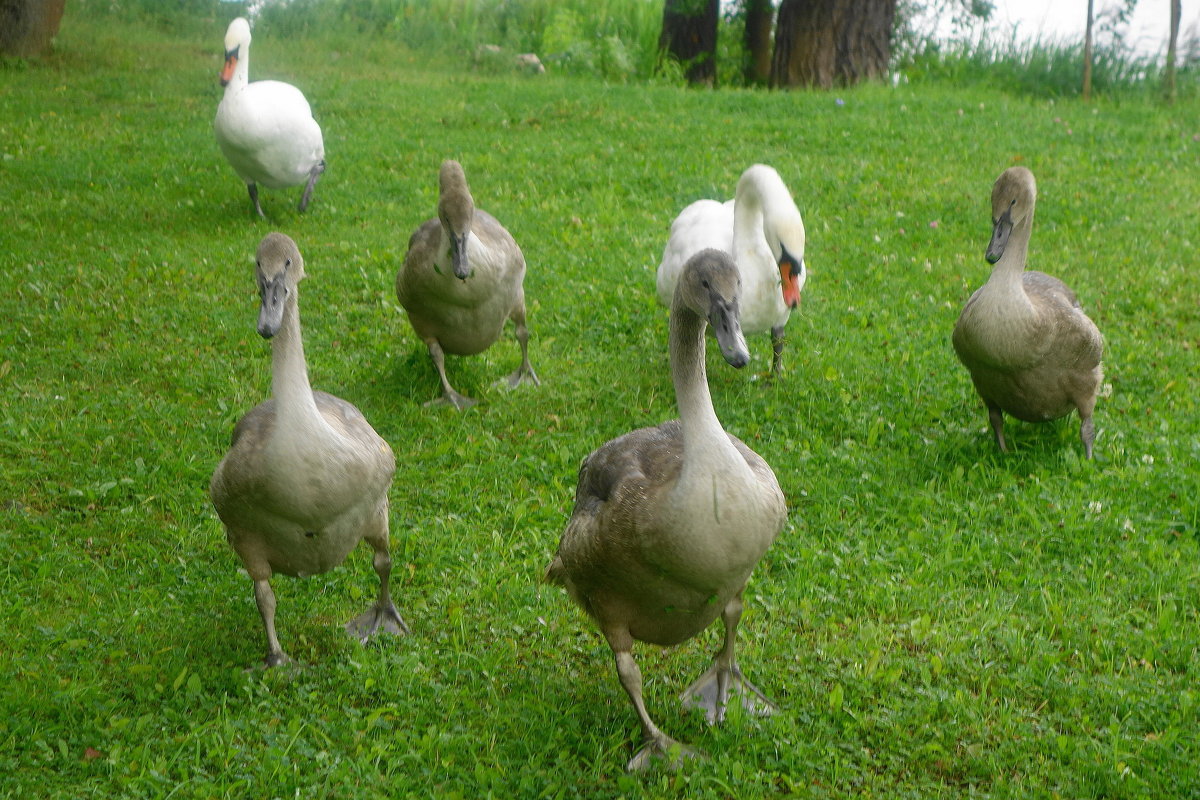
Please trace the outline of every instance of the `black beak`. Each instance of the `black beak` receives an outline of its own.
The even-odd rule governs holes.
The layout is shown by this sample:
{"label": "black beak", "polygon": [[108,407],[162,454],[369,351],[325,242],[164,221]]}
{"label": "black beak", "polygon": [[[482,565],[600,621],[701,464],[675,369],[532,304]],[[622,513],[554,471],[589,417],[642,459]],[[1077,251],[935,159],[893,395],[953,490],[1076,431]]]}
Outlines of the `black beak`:
{"label": "black beak", "polygon": [[287,293],[285,282],[285,273],[281,273],[263,288],[257,328],[258,332],[263,338],[270,339],[278,332],[281,327]]}
{"label": "black beak", "polygon": [[712,327],[723,356],[730,365],[736,368],[744,367],[749,361],[749,353],[740,324],[740,316],[736,299],[731,302],[721,299],[713,298],[708,317],[708,322]]}
{"label": "black beak", "polygon": [[1002,256],[1007,245],[1013,226],[1010,210],[1006,210],[995,222],[991,239],[987,248],[985,257],[989,264],[995,264]]}
{"label": "black beak", "polygon": [[466,280],[470,274],[470,266],[467,254],[467,246],[469,233],[466,233],[461,236],[451,236],[452,264],[454,275],[461,280]]}

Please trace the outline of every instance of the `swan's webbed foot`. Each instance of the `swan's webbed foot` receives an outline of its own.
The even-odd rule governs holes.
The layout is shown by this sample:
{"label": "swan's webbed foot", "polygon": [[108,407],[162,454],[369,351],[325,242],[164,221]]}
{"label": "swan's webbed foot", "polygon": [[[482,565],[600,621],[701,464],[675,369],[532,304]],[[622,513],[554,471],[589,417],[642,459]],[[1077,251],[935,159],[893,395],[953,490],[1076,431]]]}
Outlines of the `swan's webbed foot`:
{"label": "swan's webbed foot", "polygon": [[423,406],[430,407],[451,406],[458,410],[464,410],[473,406],[479,401],[461,394],[451,388],[445,392],[442,396],[426,402]]}
{"label": "swan's webbed foot", "polygon": [[384,633],[396,635],[409,635],[410,630],[395,607],[391,602],[383,603],[377,602],[361,614],[346,623],[345,628],[350,635],[364,644],[374,635],[378,633]]}
{"label": "swan's webbed foot", "polygon": [[706,757],[702,752],[682,744],[660,732],[657,736],[647,737],[643,745],[627,764],[626,769],[630,772],[640,772],[661,764],[671,771],[681,768],[687,761]]}
{"label": "swan's webbed foot", "polygon": [[777,706],[762,693],[756,686],[746,679],[735,662],[726,667],[717,662],[680,695],[684,708],[702,708],[705,712],[706,720],[712,725],[723,721],[730,696],[740,699],[743,709],[754,716],[769,716],[778,710]]}
{"label": "swan's webbed foot", "polygon": [[269,651],[265,657],[262,667],[268,669],[283,666],[287,666],[294,663],[290,657],[282,650],[276,651]]}
{"label": "swan's webbed foot", "polygon": [[540,386],[541,382],[530,365],[522,365],[520,368],[508,376],[497,381],[496,385],[510,389],[514,389],[523,384],[530,383],[536,386]]}

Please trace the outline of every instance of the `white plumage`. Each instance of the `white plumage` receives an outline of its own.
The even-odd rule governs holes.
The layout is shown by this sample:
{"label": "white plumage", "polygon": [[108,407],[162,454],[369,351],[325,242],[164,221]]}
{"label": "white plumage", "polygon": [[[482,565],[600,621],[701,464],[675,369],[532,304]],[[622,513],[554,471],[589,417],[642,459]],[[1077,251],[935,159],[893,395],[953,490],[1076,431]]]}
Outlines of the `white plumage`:
{"label": "white plumage", "polygon": [[269,80],[250,83],[248,79],[249,46],[251,41],[250,26],[244,18],[237,18],[229,26],[225,37],[226,61],[221,76],[225,91],[214,121],[215,136],[224,155],[247,186],[248,192],[258,214],[264,217],[258,197],[257,184],[273,189],[281,189],[304,184],[305,188],[298,208],[303,212],[310,201],[314,185],[325,168],[322,130],[313,117],[309,104],[299,89],[284,82]]}
{"label": "white plumage", "polygon": [[712,200],[699,200],[686,207],[674,220],[657,274],[657,293],[661,304],[670,306],[676,284],[684,265],[690,257],[709,247],[733,255],[742,279],[741,314],[743,331],[749,334],[771,331],[774,348],[772,373],[780,371],[784,328],[789,318],[791,309],[797,307],[806,277],[804,258],[805,236],[803,220],[790,193],[776,170],[766,165],[757,164],[748,168],[739,179],[734,199],[723,203]]}

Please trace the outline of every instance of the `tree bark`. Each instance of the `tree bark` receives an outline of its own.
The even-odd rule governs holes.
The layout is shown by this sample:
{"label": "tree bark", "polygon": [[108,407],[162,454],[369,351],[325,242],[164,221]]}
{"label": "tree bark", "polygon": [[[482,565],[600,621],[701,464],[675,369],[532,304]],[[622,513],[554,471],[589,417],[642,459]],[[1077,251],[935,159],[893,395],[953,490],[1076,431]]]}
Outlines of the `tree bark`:
{"label": "tree bark", "polygon": [[1164,78],[1165,90],[1167,101],[1173,103],[1176,98],[1176,70],[1177,42],[1181,16],[1181,0],[1170,0],[1170,23],[1168,45]]}
{"label": "tree bark", "polygon": [[716,77],[716,47],[719,12],[719,0],[665,0],[659,48],[677,59],[684,67],[686,77],[690,83],[713,85]]}
{"label": "tree bark", "polygon": [[831,88],[836,85],[852,85],[862,81],[884,77],[887,72],[897,0],[783,0],[779,10],[770,80],[772,87],[810,87]]}
{"label": "tree bark", "polygon": [[744,0],[745,19],[744,42],[747,59],[744,70],[744,79],[747,85],[764,85],[769,82],[771,69],[771,36],[774,19],[774,10],[771,0]]}
{"label": "tree bark", "polygon": [[1088,0],[1087,9],[1087,16],[1085,33],[1082,95],[1084,101],[1090,100],[1092,88],[1093,37],[1094,11],[1094,0]]}
{"label": "tree bark", "polygon": [[0,53],[23,58],[35,57],[49,47],[51,41],[58,31],[66,0],[0,0]]}

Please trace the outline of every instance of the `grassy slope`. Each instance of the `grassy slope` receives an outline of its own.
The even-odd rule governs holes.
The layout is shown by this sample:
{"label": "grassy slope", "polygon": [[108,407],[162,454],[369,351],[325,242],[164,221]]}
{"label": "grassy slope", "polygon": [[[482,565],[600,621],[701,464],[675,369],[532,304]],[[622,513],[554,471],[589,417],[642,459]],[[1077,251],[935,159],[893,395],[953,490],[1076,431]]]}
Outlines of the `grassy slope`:
{"label": "grassy slope", "polygon": [[[1040,102],[940,88],[864,88],[836,94],[715,93],[475,76],[428,66],[383,44],[255,42],[252,77],[290,79],[305,88],[325,129],[330,166],[307,216],[294,214],[298,191],[264,193],[270,223],[252,222],[247,197],[211,139],[222,23],[204,37],[176,38],[67,17],[57,54],[45,64],[5,67],[0,85],[0,453],[0,630],[0,793],[15,796],[550,796],[687,795],[1160,797],[1198,794],[1197,407],[1196,108]],[[751,582],[741,638],[742,666],[786,711],[764,722],[735,719],[719,730],[677,713],[674,695],[705,667],[717,635],[668,652],[639,648],[650,709],[666,730],[714,756],[680,774],[632,778],[621,773],[637,728],[602,641],[560,592],[536,583],[569,511],[578,459],[610,436],[674,415],[665,354],[666,315],[653,301],[653,271],[672,215],[695,197],[729,195],[742,167],[772,162],[790,183],[808,220],[810,285],[791,327],[785,380],[767,388],[709,358],[718,414],[773,464],[791,504],[790,525]],[[264,650],[250,589],[206,500],[206,484],[236,418],[269,390],[269,349],[254,332],[253,248],[271,228],[294,235],[309,265],[301,302],[313,384],[356,401],[399,455],[392,514],[398,602],[415,636],[360,649],[337,628],[372,598],[376,585],[364,547],[341,570],[304,582],[278,580],[280,636],[303,670],[244,673]],[[1099,404],[1096,463],[1081,461],[1076,419],[1048,426],[1009,424],[1010,456],[994,452],[984,414],[947,342],[959,306],[987,274],[988,194],[996,173],[1018,160],[1034,169],[1042,188],[1032,259],[1074,285],[1106,336],[1108,397]],[[452,381],[484,402],[465,415],[423,408],[437,382],[391,291],[410,230],[434,210],[437,163],[449,155],[464,161],[478,203],[507,222],[527,253],[533,361],[545,385],[512,395],[490,387],[519,357],[511,338],[479,358],[452,360]],[[755,338],[755,370],[770,362],[766,338]]]}

